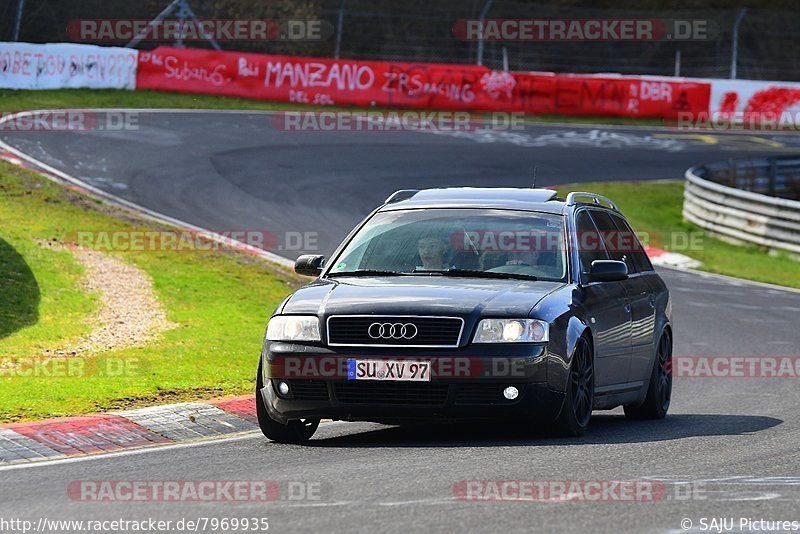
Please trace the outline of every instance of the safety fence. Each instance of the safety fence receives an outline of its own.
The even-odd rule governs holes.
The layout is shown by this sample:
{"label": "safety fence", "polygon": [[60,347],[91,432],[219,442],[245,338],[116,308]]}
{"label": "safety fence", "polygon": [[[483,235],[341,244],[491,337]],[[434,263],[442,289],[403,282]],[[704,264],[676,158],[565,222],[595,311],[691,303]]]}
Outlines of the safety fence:
{"label": "safety fence", "polygon": [[[492,69],[501,70],[505,62],[511,71],[549,71],[579,73],[612,72],[633,75],[679,75],[691,77],[800,80],[800,40],[797,29],[800,25],[800,11],[790,1],[761,0],[743,8],[720,2],[666,2],[662,0],[600,0],[593,2],[552,1],[508,0],[290,0],[184,0],[176,4],[174,0],[6,0],[0,3],[0,40],[41,43],[70,41],[123,47],[128,42],[122,38],[112,41],[104,35],[76,40],[70,30],[82,20],[130,21],[155,19],[169,4],[177,7],[168,17],[174,21],[183,6],[202,20],[322,19],[333,30],[322,40],[293,40],[253,39],[219,43],[223,50],[265,54],[386,61],[469,64],[480,62]],[[521,19],[564,22],[583,21],[668,20],[695,21],[702,24],[706,34],[692,39],[625,40],[607,39],[551,39],[496,41],[489,36],[483,46],[475,40],[460,40],[453,32],[459,20],[482,18],[488,20]],[[136,45],[145,51],[176,41],[149,38]],[[211,48],[207,42],[189,43],[192,47]],[[697,9],[706,4],[714,9]]]}

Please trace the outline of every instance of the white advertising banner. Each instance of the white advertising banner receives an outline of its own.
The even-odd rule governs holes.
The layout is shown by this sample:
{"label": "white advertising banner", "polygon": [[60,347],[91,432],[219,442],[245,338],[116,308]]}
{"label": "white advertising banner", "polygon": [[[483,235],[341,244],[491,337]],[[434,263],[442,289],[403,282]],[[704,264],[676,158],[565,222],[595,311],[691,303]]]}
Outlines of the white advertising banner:
{"label": "white advertising banner", "polygon": [[69,88],[120,89],[134,90],[136,86],[136,76],[138,60],[138,51],[134,49],[80,44],[36,44],[9,42],[0,42],[0,88],[17,89],[31,89],[35,90]]}

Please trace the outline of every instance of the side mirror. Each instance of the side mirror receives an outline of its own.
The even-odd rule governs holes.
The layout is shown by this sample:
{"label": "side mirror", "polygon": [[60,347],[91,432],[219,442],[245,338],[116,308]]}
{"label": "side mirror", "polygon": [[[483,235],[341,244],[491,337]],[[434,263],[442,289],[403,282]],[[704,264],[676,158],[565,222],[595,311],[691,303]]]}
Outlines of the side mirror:
{"label": "side mirror", "polygon": [[317,277],[321,274],[325,258],[323,255],[301,255],[296,259],[294,268],[296,273],[301,275]]}
{"label": "side mirror", "polygon": [[628,270],[625,262],[617,260],[593,260],[588,278],[588,282],[607,282],[622,281],[628,279]]}

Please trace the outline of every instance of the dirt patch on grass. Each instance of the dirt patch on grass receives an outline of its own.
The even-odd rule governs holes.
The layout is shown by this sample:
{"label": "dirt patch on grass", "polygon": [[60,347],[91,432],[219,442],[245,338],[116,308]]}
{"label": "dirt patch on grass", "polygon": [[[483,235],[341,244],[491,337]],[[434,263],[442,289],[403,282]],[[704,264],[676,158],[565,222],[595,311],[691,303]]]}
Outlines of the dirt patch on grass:
{"label": "dirt patch on grass", "polygon": [[101,252],[70,245],[48,242],[43,245],[70,251],[86,271],[83,283],[86,290],[100,296],[100,309],[90,320],[95,329],[74,344],[45,351],[49,355],[74,355],[119,350],[148,344],[160,334],[179,325],[169,321],[154,290],[151,278],[142,269]]}

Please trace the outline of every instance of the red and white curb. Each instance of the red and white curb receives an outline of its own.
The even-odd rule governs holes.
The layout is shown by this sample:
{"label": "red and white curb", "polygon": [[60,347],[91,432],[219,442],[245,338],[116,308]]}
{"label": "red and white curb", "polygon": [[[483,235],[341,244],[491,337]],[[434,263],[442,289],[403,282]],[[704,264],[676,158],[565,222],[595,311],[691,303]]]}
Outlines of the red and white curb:
{"label": "red and white curb", "polygon": [[659,266],[672,267],[684,269],[692,269],[700,267],[702,264],[701,262],[685,255],[647,246],[645,250],[653,265]]}
{"label": "red and white curb", "polygon": [[205,403],[195,402],[174,404],[85,416],[0,425],[0,466],[19,463],[117,451],[127,449],[169,444],[252,431],[258,429],[255,411],[255,397],[249,396],[215,400]]}

